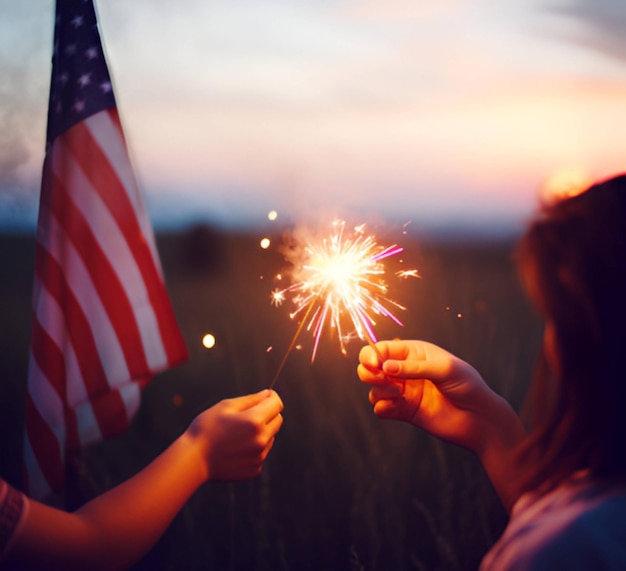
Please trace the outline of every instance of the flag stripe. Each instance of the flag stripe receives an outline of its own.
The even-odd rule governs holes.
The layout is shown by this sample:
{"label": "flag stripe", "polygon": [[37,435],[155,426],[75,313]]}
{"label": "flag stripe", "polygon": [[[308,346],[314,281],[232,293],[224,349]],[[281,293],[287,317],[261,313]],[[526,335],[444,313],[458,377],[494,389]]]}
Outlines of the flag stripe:
{"label": "flag stripe", "polygon": [[115,170],[122,185],[126,190],[128,198],[132,202],[137,222],[145,241],[149,247],[152,263],[163,282],[162,269],[151,225],[138,188],[126,148],[126,144],[120,119],[116,108],[110,108],[104,113],[94,115],[89,120],[89,124],[92,135],[106,157]]}
{"label": "flag stripe", "polygon": [[[83,446],[100,441],[103,437],[94,409],[90,400],[84,400],[72,408],[75,412],[80,444]],[[129,419],[132,415],[127,415]],[[129,384],[134,385],[134,383]]]}
{"label": "flag stripe", "polygon": [[29,438],[29,442],[34,454],[38,461],[40,471],[47,481],[50,487],[54,489],[59,489],[62,483],[63,479],[64,448],[57,437],[41,415],[32,400],[29,393],[26,398],[26,405],[25,410],[27,434],[35,434],[36,438]]}
{"label": "flag stripe", "polygon": [[[110,153],[105,160],[100,160],[98,169],[85,169],[88,173],[93,190],[98,193],[123,234],[142,275],[151,305],[154,309],[158,320],[158,333],[162,339],[167,356],[166,361],[153,363],[154,370],[160,370],[181,361],[181,337],[163,284],[160,268],[154,264],[152,253],[147,239],[142,239],[143,233],[129,197],[130,192],[123,186],[117,173],[126,171],[129,167],[128,158],[115,156],[116,161],[113,165],[108,161],[114,154]],[[65,134],[68,145],[74,152],[74,156],[79,157],[81,152],[90,157],[102,153],[107,154],[107,149],[125,144],[115,129],[108,129],[105,136],[98,131],[99,142],[91,136],[93,129],[89,128],[93,120],[99,126],[106,121],[107,112],[101,112],[69,131]],[[118,140],[112,140],[114,135],[118,136]],[[182,357],[187,357],[184,351]]]}
{"label": "flag stripe", "polygon": [[[107,381],[105,370],[102,364],[87,316],[83,313],[80,303],[67,283],[60,266],[54,258],[42,245],[38,243],[36,255],[36,271],[43,285],[63,310],[64,319],[67,324],[69,341],[73,346],[87,392],[93,397],[107,393],[110,387]],[[106,425],[108,415],[99,418],[97,410],[96,415],[100,429],[103,433],[107,432]],[[119,402],[118,407],[124,406]]]}
{"label": "flag stripe", "polygon": [[[110,333],[111,327],[106,314],[97,300],[90,299],[88,294],[93,293],[93,286],[88,283],[89,279],[86,270],[77,256],[73,254],[72,245],[66,243],[63,250],[54,240],[46,244],[38,243],[36,250],[36,270],[41,283],[62,308],[70,340],[74,347],[88,394],[103,392],[109,389],[107,378],[112,373],[104,368],[108,365],[114,372],[120,368],[119,363],[106,363],[112,359],[120,359],[122,353],[120,348],[116,351],[114,345],[117,339]],[[102,340],[108,332],[112,347],[104,348],[98,346],[89,322],[96,324],[100,327],[99,336]],[[50,215],[48,223],[57,234],[63,232]],[[91,307],[85,308],[85,304],[91,301]],[[103,358],[99,357],[102,351]]]}
{"label": "flag stripe", "polygon": [[[63,227],[66,236],[84,263],[85,267],[90,274],[91,280],[118,338],[131,376],[136,372],[144,374],[148,369],[143,346],[134,315],[134,309],[127,295],[127,290],[122,284],[118,276],[129,274],[118,273],[101,247],[102,242],[93,235],[97,225],[88,223],[82,213],[68,194],[67,187],[57,177],[53,177],[54,188],[48,201],[51,211]],[[128,375],[124,374],[123,380],[127,381]],[[117,378],[111,384],[118,385]],[[111,242],[113,229],[108,238]],[[105,215],[99,215],[101,220]],[[83,193],[87,197],[90,193]]]}
{"label": "flag stripe", "polygon": [[[38,423],[33,423],[31,419],[37,412],[31,410],[27,403],[25,408],[26,416],[26,429],[24,437],[24,470],[23,483],[25,492],[32,497],[42,499],[48,497],[52,491],[52,487],[51,483],[54,479],[54,467],[57,462],[54,445],[46,447],[42,441],[46,438],[45,433],[49,432],[49,428],[44,430],[41,434],[37,432]],[[40,459],[31,444],[31,440],[35,442],[35,446],[41,446],[45,452],[50,453],[52,462],[48,464],[44,464],[45,457]],[[56,443],[56,450],[60,455],[62,449],[57,440]],[[48,478],[44,473],[44,470],[51,471]],[[61,482],[57,484],[57,490],[62,482],[63,474],[61,474]]]}
{"label": "flag stripe", "polygon": [[30,395],[31,403],[37,410],[40,416],[47,424],[57,440],[62,441],[65,437],[65,424],[63,400],[56,392],[50,381],[46,377],[44,372],[40,369],[37,361],[31,353],[29,364],[28,386],[32,388],[33,384],[41,382],[36,393]]}
{"label": "flag stripe", "polygon": [[[62,401],[66,398],[65,381],[65,360],[57,344],[42,327],[39,319],[33,319],[31,347],[32,355],[49,384],[59,398],[59,410],[62,410]],[[57,420],[60,422],[64,419],[62,417]]]}
{"label": "flag stripe", "polygon": [[[69,346],[72,346],[83,379],[74,379],[73,386],[83,381],[100,431],[104,437],[114,436],[125,430],[139,403],[125,402],[108,378],[118,378],[117,386],[131,383],[117,339],[90,282],[89,275],[80,258],[70,243],[62,240],[64,233],[51,214],[46,214],[51,235],[57,237],[57,241],[65,245],[64,251],[52,240],[48,243],[54,251],[47,251],[42,244],[38,243],[35,257],[37,274],[45,289],[62,309],[67,328]],[[68,441],[68,446],[78,440],[78,429],[76,429],[77,436]],[[64,257],[65,273],[58,262]],[[89,324],[97,324],[97,336]]]}
{"label": "flag stripe", "polygon": [[36,274],[34,282],[34,318],[39,325],[62,351],[67,378],[73,378],[75,382],[65,384],[65,394],[68,406],[73,407],[87,399],[88,395],[74,348],[69,340],[62,309],[57,302],[42,285]]}
{"label": "flag stripe", "polygon": [[[75,351],[72,344],[69,340],[62,309],[57,302],[41,284],[39,279],[35,279],[36,303],[34,310],[33,328],[31,344],[33,358],[39,367],[38,382],[49,382],[61,399],[65,398],[70,410],[80,407],[80,418],[77,413],[75,423],[76,427],[72,434],[76,433],[74,440],[84,445],[101,440],[102,434],[99,424],[107,424],[107,414],[100,412],[101,421],[99,423],[90,402]],[[130,404],[123,401],[127,418],[131,418],[139,402]],[[57,373],[50,372],[48,360],[56,348],[58,355],[52,359],[56,363]],[[118,424],[114,430],[119,432],[124,429]],[[65,383],[65,378],[72,378],[74,383]],[[43,339],[46,339],[47,350],[43,350]],[[60,380],[57,378],[61,371],[63,367],[64,374]],[[133,387],[136,383],[127,383]]]}
{"label": "flag stripe", "polygon": [[[108,173],[100,172],[95,174],[102,175],[101,180],[106,178],[115,185],[108,188],[108,202],[120,226],[125,227],[122,221],[127,215],[132,214],[135,220],[129,220],[128,229],[135,230],[136,223],[141,226],[141,230],[145,230],[138,219],[138,213],[142,212],[144,208],[141,197],[137,189],[134,176],[127,152],[124,138],[116,109],[109,109],[94,115],[84,122],[84,126],[89,132],[93,140],[93,144],[103,156],[113,172]],[[113,201],[118,194],[121,201]],[[151,234],[151,229],[148,224],[147,231]]]}
{"label": "flag stripe", "polygon": [[122,399],[125,405],[127,414],[131,419],[137,413],[140,401],[140,389],[147,383],[147,379],[140,379],[138,382],[126,384],[119,389],[120,398]]}
{"label": "flag stripe", "polygon": [[[167,367],[168,359],[163,346],[160,328],[154,309],[155,294],[149,290],[153,284],[157,290],[162,290],[161,278],[151,263],[141,265],[142,260],[148,259],[151,254],[141,238],[140,229],[125,190],[107,160],[102,154],[100,146],[95,143],[87,126],[83,122],[59,138],[67,141],[68,148],[60,152],[66,162],[70,156],[80,164],[64,173],[69,189],[81,189],[80,193],[72,193],[81,209],[89,218],[89,222],[100,241],[110,250],[106,254],[116,260],[116,268],[132,301],[151,371]],[[97,160],[100,166],[97,172],[89,168],[88,161]],[[148,367],[130,369],[135,375],[146,374]],[[82,189],[88,187],[92,192],[83,194]],[[146,272],[146,266],[153,269]],[[105,115],[102,111],[98,116]]]}

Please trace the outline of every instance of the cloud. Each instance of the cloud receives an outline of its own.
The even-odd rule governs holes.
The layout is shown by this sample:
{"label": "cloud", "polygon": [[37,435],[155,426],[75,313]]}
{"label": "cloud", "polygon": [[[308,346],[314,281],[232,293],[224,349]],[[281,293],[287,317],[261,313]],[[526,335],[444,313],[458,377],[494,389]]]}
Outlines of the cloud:
{"label": "cloud", "polygon": [[39,143],[43,149],[44,140],[43,132],[39,133],[35,126],[34,117],[40,105],[32,99],[28,83],[28,72],[21,66],[11,64],[0,58],[0,75],[3,79],[0,85],[0,194],[10,194],[17,198],[24,193],[32,193],[34,189],[31,178],[24,170],[28,165],[32,156],[31,152],[36,135],[41,135]]}
{"label": "cloud", "polygon": [[621,62],[626,62],[626,35],[624,31],[626,27],[626,2],[622,0],[569,0],[550,5],[549,10],[554,13],[568,17],[577,25],[575,29],[563,34],[566,38],[579,44],[597,51]]}
{"label": "cloud", "polygon": [[[0,75],[2,79],[0,86],[0,227],[20,226],[20,222],[25,220],[28,224],[32,223],[36,209],[37,182],[34,171],[29,175],[27,166],[33,157],[29,129],[32,125],[33,105],[20,96],[24,91],[27,73],[21,67],[8,64],[4,59],[0,57]],[[43,132],[40,143],[42,147],[44,143]]]}
{"label": "cloud", "polygon": [[15,78],[17,70],[4,65],[0,62],[0,68],[3,80],[0,90],[0,193],[13,188],[17,185],[19,167],[27,161],[28,154],[19,125],[17,103],[16,99],[17,94],[12,90],[7,89],[7,85],[16,83]]}
{"label": "cloud", "polygon": [[37,188],[45,137],[44,128],[50,68],[49,64],[52,39],[52,15],[51,8],[38,0],[36,4],[10,2],[6,0],[0,0],[0,12],[4,15],[0,23],[0,120],[0,196],[12,203],[31,202]]}
{"label": "cloud", "polygon": [[391,21],[400,21],[405,22],[415,20],[421,21],[428,20],[444,15],[448,15],[454,10],[459,8],[459,0],[441,0],[437,2],[417,2],[413,0],[355,0],[341,5],[340,10],[350,17],[380,22]]}

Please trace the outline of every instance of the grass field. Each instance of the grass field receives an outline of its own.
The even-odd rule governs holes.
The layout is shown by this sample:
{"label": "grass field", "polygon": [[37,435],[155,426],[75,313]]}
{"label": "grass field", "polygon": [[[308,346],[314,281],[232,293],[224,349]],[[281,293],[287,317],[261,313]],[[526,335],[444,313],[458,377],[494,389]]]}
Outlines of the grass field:
{"label": "grass field", "polygon": [[[310,339],[302,334],[303,349],[292,353],[275,387],[285,403],[284,424],[262,475],[253,481],[233,484],[210,483],[195,494],[157,545],[135,569],[166,570],[176,569],[333,571],[472,570],[504,527],[507,518],[476,459],[469,453],[440,442],[410,426],[376,419],[355,371],[360,341],[349,345],[349,356],[342,356],[334,339],[323,340],[314,365],[310,365]],[[144,392],[142,407],[127,434],[83,451],[82,466],[85,497],[103,490],[136,472],[182,432],[195,414],[222,398],[259,390],[269,384],[296,328],[285,311],[269,304],[273,275],[285,265],[275,250],[260,250],[257,235],[221,235],[202,227],[183,233],[159,237],[159,247],[172,301],[191,354],[189,362],[156,378]],[[379,337],[418,337],[437,343],[474,364],[486,381],[519,409],[540,343],[540,324],[520,292],[512,259],[513,242],[473,241],[424,242],[416,239],[404,244],[406,265],[418,268],[423,279],[402,281],[393,287],[394,296],[407,306],[404,329],[390,322],[379,324]],[[0,351],[0,462],[1,475],[16,483],[18,476],[24,389],[30,324],[33,240],[7,236],[0,238]],[[209,352],[200,345],[201,335],[209,330],[216,336],[217,346]]]}

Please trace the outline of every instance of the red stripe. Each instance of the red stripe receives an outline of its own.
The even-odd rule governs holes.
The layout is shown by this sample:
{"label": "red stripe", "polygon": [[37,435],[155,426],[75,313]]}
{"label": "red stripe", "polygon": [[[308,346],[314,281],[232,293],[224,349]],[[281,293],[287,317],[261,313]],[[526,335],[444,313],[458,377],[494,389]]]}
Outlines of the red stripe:
{"label": "red stripe", "polygon": [[117,108],[112,108],[106,111],[109,115],[111,120],[116,127],[118,131],[120,137],[126,146],[125,139],[121,122]]}
{"label": "red stripe", "polygon": [[45,378],[36,382],[48,382],[59,396],[63,404],[63,411],[67,434],[66,448],[71,450],[79,448],[80,444],[78,434],[78,427],[75,415],[68,405],[66,392],[67,384],[65,358],[58,345],[47,333],[35,315],[32,323],[33,327],[31,345],[32,356]]}
{"label": "red stripe", "polygon": [[[66,142],[78,160],[94,188],[99,194],[119,226],[142,274],[149,298],[156,315],[160,335],[164,343],[169,365],[178,364],[187,358],[187,352],[174,315],[160,274],[152,258],[150,248],[138,222],[135,211],[124,187],[117,174],[84,123],[80,123],[64,134]],[[109,115],[119,124],[116,110],[109,110]],[[91,168],[94,163],[98,164],[97,168]]]}
{"label": "red stripe", "polygon": [[[82,259],[92,279],[93,284],[111,322],[121,346],[132,379],[137,375],[144,375],[149,369],[132,305],[117,273],[102,249],[90,226],[71,198],[64,182],[55,175],[49,175],[54,177],[52,190],[46,200],[50,208],[63,228],[70,241]],[[115,379],[115,381],[125,381],[131,379]]]}
{"label": "red stripe", "polygon": [[101,424],[100,427],[103,437],[108,438],[118,435],[126,430],[129,425],[129,419],[124,406],[122,398],[118,390],[113,390],[106,393],[101,394],[90,401],[96,418],[106,418],[106,423]]}
{"label": "red stripe", "polygon": [[33,357],[39,368],[62,401],[66,403],[66,387],[65,383],[66,373],[64,357],[56,342],[52,339],[41,325],[39,319],[35,316],[32,322],[31,349]]}
{"label": "red stripe", "polygon": [[78,420],[74,409],[66,405],[65,410],[66,436],[66,451],[73,451],[81,449],[81,443],[79,433]]}
{"label": "red stripe", "polygon": [[[80,370],[84,380],[87,393],[92,399],[110,390],[96,347],[92,331],[87,320],[74,295],[66,281],[61,268],[56,261],[41,245],[37,244],[35,263],[37,275],[44,286],[62,309],[70,341],[74,349]],[[107,418],[95,415],[101,432],[106,432],[106,426]],[[116,406],[125,411],[124,403],[118,394]],[[75,379],[67,379],[67,382],[79,382]],[[114,415],[119,414],[115,410]]]}
{"label": "red stripe", "polygon": [[25,418],[26,430],[31,446],[39,464],[42,472],[51,488],[56,491],[60,491],[63,484],[64,464],[63,466],[61,446],[54,433],[39,413],[32,400],[30,394],[26,394]]}

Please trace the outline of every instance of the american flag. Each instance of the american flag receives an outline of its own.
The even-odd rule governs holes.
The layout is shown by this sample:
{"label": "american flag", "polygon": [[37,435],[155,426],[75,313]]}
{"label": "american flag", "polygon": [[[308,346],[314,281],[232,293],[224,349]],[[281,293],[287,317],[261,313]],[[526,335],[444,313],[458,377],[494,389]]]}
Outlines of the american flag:
{"label": "american flag", "polygon": [[27,389],[24,455],[27,491],[39,500],[63,489],[66,458],[82,446],[124,431],[140,405],[140,391],[155,374],[187,359],[187,351],[168,298],[153,235],[131,167],[103,50],[92,0],[57,0],[46,148],[42,178],[35,261],[32,332]]}

